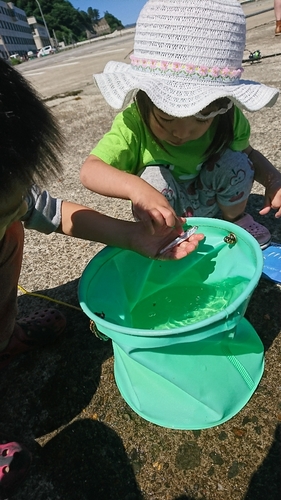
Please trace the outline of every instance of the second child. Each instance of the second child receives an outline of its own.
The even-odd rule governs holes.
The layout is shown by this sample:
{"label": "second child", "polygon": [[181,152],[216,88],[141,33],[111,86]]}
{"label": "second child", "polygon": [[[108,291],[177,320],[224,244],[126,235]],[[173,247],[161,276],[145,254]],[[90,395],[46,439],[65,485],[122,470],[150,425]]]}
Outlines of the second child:
{"label": "second child", "polygon": [[259,152],[250,146],[250,125],[242,110],[255,111],[274,104],[278,96],[278,90],[253,81],[242,80],[242,62],[246,36],[246,21],[240,2],[215,0],[149,0],[142,9],[137,22],[131,65],[112,61],[107,64],[102,74],[93,75],[107,103],[116,109],[127,108],[116,116],[111,129],[94,148],[82,167],[80,177],[86,187],[103,195],[132,200],[134,216],[145,223],[151,232],[155,224],[175,226],[179,216],[221,217],[242,227],[254,236],[263,249],[270,244],[271,236],[267,228],[256,222],[245,210],[254,179],[265,187],[265,202],[260,214],[265,215],[272,208],[276,210],[276,217],[281,217],[281,173]]}

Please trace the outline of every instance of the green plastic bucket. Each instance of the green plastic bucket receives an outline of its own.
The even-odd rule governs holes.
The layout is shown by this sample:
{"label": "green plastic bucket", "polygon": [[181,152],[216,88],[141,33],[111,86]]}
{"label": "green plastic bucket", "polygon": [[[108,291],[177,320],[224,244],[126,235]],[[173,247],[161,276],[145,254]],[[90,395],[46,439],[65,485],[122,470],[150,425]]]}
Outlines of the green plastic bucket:
{"label": "green plastic bucket", "polygon": [[261,250],[255,239],[239,226],[218,219],[194,218],[186,221],[199,227],[198,232],[204,233],[205,239],[194,253],[178,261],[162,261],[145,258],[134,252],[107,247],[97,254],[89,263],[83,273],[79,285],[79,298],[82,309],[95,323],[98,330],[112,339],[114,351],[114,370],[116,382],[122,396],[134,411],[149,421],[162,426],[179,429],[201,429],[219,425],[232,417],[246,404],[258,385],[264,369],[264,357],[263,346],[255,330],[244,317],[248,303],[262,273],[263,259]]}

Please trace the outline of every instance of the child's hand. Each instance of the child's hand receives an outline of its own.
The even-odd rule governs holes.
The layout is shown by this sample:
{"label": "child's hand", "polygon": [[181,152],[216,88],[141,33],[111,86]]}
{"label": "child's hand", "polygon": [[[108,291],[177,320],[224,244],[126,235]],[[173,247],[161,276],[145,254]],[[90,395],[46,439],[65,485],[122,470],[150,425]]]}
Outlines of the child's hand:
{"label": "child's hand", "polygon": [[134,195],[131,199],[133,206],[133,213],[136,218],[143,223],[149,233],[153,234],[161,228],[175,228],[178,234],[182,233],[181,226],[182,224],[179,218],[170,204],[162,194],[144,181],[144,188],[139,192],[138,196]]}
{"label": "child's hand", "polygon": [[250,146],[244,151],[248,156],[253,165],[255,174],[254,179],[260,184],[265,187],[264,205],[262,209],[259,213],[262,215],[269,213],[271,209],[276,210],[275,217],[280,218],[281,216],[281,172],[272,165],[270,161],[266,158],[257,150]]}
{"label": "child's hand", "polygon": [[[163,260],[177,260],[182,258],[194,251],[197,247],[199,242],[204,239],[204,235],[200,233],[193,234],[189,239],[184,241],[175,247],[166,252],[159,257],[159,251],[172,241],[179,235],[179,231],[174,228],[162,227],[158,226],[155,230],[154,234],[149,234],[143,222],[139,222],[135,223],[134,234],[131,233],[132,238],[131,243],[131,249],[147,257],[160,259]],[[185,219],[180,218],[180,223],[183,224]]]}
{"label": "child's hand", "polygon": [[258,212],[262,215],[268,214],[271,209],[276,210],[275,217],[280,219],[281,215],[281,187],[279,182],[277,185],[275,184],[268,186],[265,191],[264,201],[264,205],[263,209]]}

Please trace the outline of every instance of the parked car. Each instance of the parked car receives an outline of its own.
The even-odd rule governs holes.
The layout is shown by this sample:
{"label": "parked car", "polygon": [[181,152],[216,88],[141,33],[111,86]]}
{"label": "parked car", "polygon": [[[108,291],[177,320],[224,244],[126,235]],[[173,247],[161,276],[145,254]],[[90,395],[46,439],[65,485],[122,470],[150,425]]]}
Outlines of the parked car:
{"label": "parked car", "polygon": [[32,59],[36,58],[37,53],[34,52],[30,50],[30,51],[27,52],[28,59]]}
{"label": "parked car", "polygon": [[15,59],[20,60],[20,55],[17,53],[10,55],[10,59]]}
{"label": "parked car", "polygon": [[40,49],[37,54],[37,57],[42,57],[51,54],[53,54],[57,51],[50,45],[49,45]]}

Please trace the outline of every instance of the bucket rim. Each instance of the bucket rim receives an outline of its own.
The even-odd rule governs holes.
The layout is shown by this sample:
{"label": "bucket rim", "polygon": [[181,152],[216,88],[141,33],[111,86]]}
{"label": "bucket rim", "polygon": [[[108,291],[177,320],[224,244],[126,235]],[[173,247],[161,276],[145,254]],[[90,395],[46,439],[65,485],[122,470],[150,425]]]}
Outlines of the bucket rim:
{"label": "bucket rim", "polygon": [[255,238],[244,229],[233,223],[219,219],[200,217],[194,217],[190,218],[186,218],[186,224],[198,225],[198,232],[204,232],[201,228],[202,226],[223,229],[233,232],[253,249],[256,259],[256,269],[250,281],[243,292],[230,304],[226,308],[210,317],[193,324],[183,326],[169,329],[147,329],[128,327],[107,321],[96,314],[87,306],[87,296],[85,282],[89,282],[88,273],[91,268],[96,268],[97,272],[102,266],[102,262],[104,263],[123,251],[130,252],[130,250],[126,250],[119,248],[106,246],[92,258],[85,268],[79,281],[78,288],[78,296],[81,307],[83,311],[97,326],[102,332],[108,334],[108,330],[120,334],[131,336],[154,337],[165,337],[195,332],[208,326],[219,322],[226,319],[238,309],[240,305],[249,298],[257,284],[262,274],[263,264],[263,257],[261,248]]}

